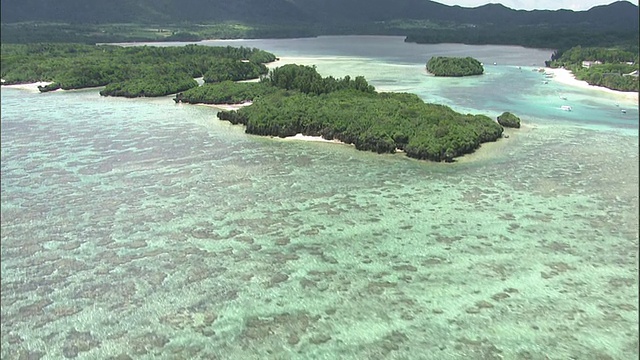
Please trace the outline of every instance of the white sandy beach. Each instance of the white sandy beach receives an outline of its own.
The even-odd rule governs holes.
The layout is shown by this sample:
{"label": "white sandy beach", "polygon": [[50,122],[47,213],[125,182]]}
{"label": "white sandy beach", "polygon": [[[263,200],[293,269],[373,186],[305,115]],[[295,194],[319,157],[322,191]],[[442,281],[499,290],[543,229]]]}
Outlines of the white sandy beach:
{"label": "white sandy beach", "polygon": [[307,136],[300,133],[299,133],[294,136],[286,137],[282,140],[295,140],[306,141],[323,142],[334,143],[347,145],[349,145],[345,143],[335,139],[333,140],[327,140],[320,136]]}
{"label": "white sandy beach", "polygon": [[[513,144],[517,141],[519,136],[525,134],[533,129],[533,127],[526,124],[522,124],[520,129],[504,128],[504,134],[509,136],[509,138],[501,138],[494,142],[483,143],[475,152],[456,158],[456,162],[464,163],[495,158],[496,154],[500,154],[506,151],[506,147]],[[354,145],[345,143],[338,140],[329,140],[325,139],[320,136],[307,136],[299,133],[293,136],[283,138],[280,140],[293,140],[304,141],[321,142],[339,144],[354,146]],[[398,150],[397,153],[404,155],[404,151]],[[281,139],[275,137],[273,139]]]}
{"label": "white sandy beach", "polygon": [[586,89],[596,90],[609,93],[614,94],[627,101],[632,102],[638,103],[638,92],[625,92],[613,90],[604,87],[589,85],[586,81],[582,81],[575,78],[571,71],[561,68],[545,68],[545,72],[553,74],[553,80],[566,85],[578,87]]}
{"label": "white sandy beach", "polygon": [[52,82],[37,82],[35,83],[20,84],[10,85],[2,85],[2,88],[10,88],[24,90],[32,92],[39,92],[38,86],[45,86],[51,83]]}
{"label": "white sandy beach", "polygon": [[237,110],[243,107],[248,106],[252,104],[252,102],[244,102],[246,103],[236,104],[206,104],[200,103],[195,105],[198,105],[216,108],[219,110],[229,111],[233,110]]}

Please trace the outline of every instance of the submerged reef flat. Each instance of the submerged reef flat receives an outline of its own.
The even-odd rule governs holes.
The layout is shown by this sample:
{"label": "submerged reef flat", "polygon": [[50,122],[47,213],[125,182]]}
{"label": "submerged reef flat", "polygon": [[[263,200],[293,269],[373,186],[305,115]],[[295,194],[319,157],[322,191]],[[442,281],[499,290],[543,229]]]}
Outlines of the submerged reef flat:
{"label": "submerged reef flat", "polygon": [[[331,144],[276,141],[246,135],[239,128],[211,119],[210,108],[96,97],[94,93],[56,93],[49,96],[3,90],[3,129],[13,135],[3,138],[2,255],[2,358],[124,358],[177,356],[193,358],[302,357],[338,356],[349,359],[410,356],[427,348],[430,358],[524,358],[547,354],[560,358],[629,358],[637,355],[637,256],[637,137],[568,127],[538,127],[491,159],[453,165],[408,161]],[[84,116],[71,116],[51,108],[71,110]],[[24,115],[25,95],[31,116]],[[598,148],[600,156],[586,156]]]}
{"label": "submerged reef flat", "polygon": [[[451,164],[412,160],[400,155],[380,154],[322,142],[280,141],[245,134],[244,128],[216,119],[210,107],[177,105],[168,98],[127,99],[101,96],[96,89],[42,93],[2,87],[1,215],[0,354],[1,359],[124,359],[151,358],[230,359],[272,358],[409,359],[638,359],[638,104],[604,92],[572,87],[553,81],[543,86],[538,73],[525,67],[539,54],[540,64],[549,54],[541,50],[494,46],[465,46],[465,51],[487,63],[498,62],[487,75],[452,79],[424,75],[423,54],[457,54],[460,44],[420,45],[403,43],[402,37],[322,37],[317,39],[220,41],[275,50],[310,65],[317,63],[320,74],[337,78],[360,72],[380,91],[414,91],[424,102],[443,103],[460,113],[489,113],[493,119],[507,109],[526,119],[520,129],[504,128],[510,138],[480,147],[491,155],[475,153]],[[559,93],[571,100],[572,112],[561,111]],[[389,54],[404,54],[403,63],[390,63]]]}

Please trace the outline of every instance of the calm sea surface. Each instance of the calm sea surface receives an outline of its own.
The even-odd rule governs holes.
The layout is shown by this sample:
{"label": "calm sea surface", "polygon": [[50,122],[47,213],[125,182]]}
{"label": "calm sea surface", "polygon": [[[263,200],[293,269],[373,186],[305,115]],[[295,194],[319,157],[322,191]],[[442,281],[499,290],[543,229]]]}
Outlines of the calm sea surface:
{"label": "calm sea surface", "polygon": [[[41,94],[25,90],[1,89],[1,271],[1,359],[638,359],[638,104],[616,95],[558,84],[536,71],[552,51],[503,46],[431,45],[405,44],[400,37],[322,37],[313,39],[208,41],[203,44],[258,47],[275,53],[285,63],[315,64],[322,75],[363,75],[381,91],[406,91],[459,111],[497,116],[505,110],[519,114],[526,126],[459,163],[441,164],[357,151],[352,146],[275,139],[246,135],[243,128],[217,120],[213,108],[174,104],[170,97],[136,100],[100,97],[97,89]],[[427,76],[423,65],[434,55],[474,56],[485,64],[485,76],[445,80]],[[572,112],[559,110],[562,105],[572,105]]]}

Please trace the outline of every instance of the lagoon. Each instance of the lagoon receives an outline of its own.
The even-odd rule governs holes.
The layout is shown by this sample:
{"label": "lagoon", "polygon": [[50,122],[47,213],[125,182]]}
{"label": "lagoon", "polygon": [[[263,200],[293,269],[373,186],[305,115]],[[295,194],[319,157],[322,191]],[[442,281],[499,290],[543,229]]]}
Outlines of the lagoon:
{"label": "lagoon", "polygon": [[[507,110],[521,116],[525,127],[451,165],[412,160],[397,154],[379,155],[336,144],[289,141],[246,135],[242,128],[217,120],[211,107],[176,105],[170,98],[128,99],[100,97],[95,89],[41,93],[2,88],[2,200],[1,233],[2,358],[18,358],[21,354],[50,359],[69,358],[268,358],[332,359],[399,358],[439,359],[542,358],[638,358],[638,105],[619,95],[567,86],[536,72],[552,51],[505,46],[423,45],[404,43],[400,37],[324,37],[309,39],[206,41],[210,45],[254,46],[275,53],[285,63],[315,64],[323,76],[363,75],[380,91],[411,91],[429,102],[443,103],[458,111],[496,116]],[[485,76],[457,79],[428,77],[424,67],[429,56],[472,56],[485,63]],[[562,105],[572,105],[572,112],[559,110]]]}

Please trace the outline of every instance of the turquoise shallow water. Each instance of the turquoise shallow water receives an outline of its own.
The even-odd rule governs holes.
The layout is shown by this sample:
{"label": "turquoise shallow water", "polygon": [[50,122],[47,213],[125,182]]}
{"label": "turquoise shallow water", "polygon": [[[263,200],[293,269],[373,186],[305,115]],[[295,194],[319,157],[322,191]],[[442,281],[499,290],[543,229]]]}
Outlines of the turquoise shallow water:
{"label": "turquoise shallow water", "polygon": [[[304,57],[326,75],[363,74],[382,90],[406,90],[462,110],[496,115],[508,104],[528,125],[472,161],[444,165],[412,160],[402,156],[359,152],[349,146],[280,140],[246,135],[242,129],[217,120],[211,107],[175,105],[170,98],[126,100],[100,97],[96,90],[41,94],[2,88],[2,186],[1,283],[2,359],[38,358],[289,359],[625,359],[638,358],[638,107],[628,103],[626,118],[613,108],[619,99],[551,83],[544,85],[529,61],[540,50],[510,49],[511,64],[488,66],[487,76],[454,84],[425,76],[403,44],[394,38],[376,38],[352,51],[337,38],[319,38],[315,52],[298,46],[297,40],[267,40],[264,47],[278,46],[283,57]],[[556,109],[558,92],[574,103],[570,114]],[[388,49],[404,49],[405,61],[374,55],[389,53]],[[480,55],[501,50],[479,47]]]}

